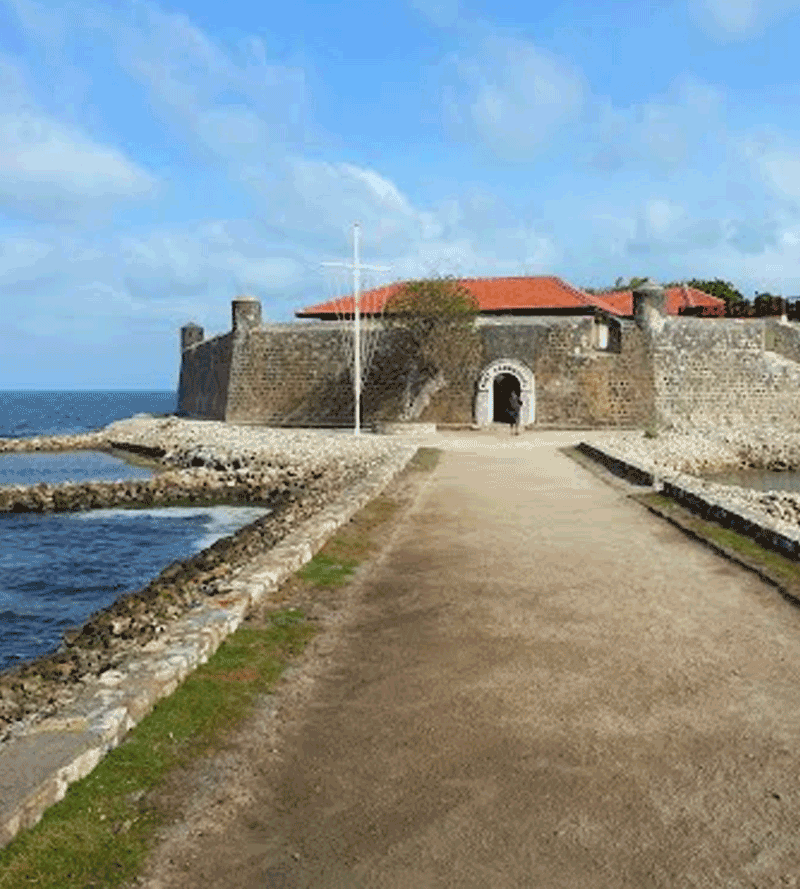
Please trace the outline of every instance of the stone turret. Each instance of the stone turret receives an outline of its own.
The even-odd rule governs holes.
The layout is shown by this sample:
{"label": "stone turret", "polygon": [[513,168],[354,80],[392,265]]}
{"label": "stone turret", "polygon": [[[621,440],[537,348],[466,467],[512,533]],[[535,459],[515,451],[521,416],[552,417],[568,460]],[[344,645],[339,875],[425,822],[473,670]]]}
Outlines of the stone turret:
{"label": "stone turret", "polygon": [[190,323],[182,327],[180,331],[180,339],[181,353],[187,349],[200,343],[204,340],[204,329],[192,321]]}
{"label": "stone turret", "polygon": [[241,295],[232,300],[232,327],[234,335],[241,335],[246,333],[250,330],[259,327],[262,321],[262,310],[260,301],[256,298],[251,296]]}
{"label": "stone turret", "polygon": [[666,290],[655,282],[648,279],[633,290],[633,313],[636,324],[644,331],[652,335],[657,334],[663,329],[665,323],[667,311],[666,302]]}

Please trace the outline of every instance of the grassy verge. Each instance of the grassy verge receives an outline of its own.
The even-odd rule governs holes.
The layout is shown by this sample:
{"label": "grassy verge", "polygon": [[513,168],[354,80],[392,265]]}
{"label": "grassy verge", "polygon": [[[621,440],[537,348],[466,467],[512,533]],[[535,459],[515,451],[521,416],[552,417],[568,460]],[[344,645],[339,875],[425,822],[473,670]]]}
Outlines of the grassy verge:
{"label": "grassy verge", "polygon": [[[287,584],[283,592],[284,596],[297,595],[301,588],[310,586],[319,589],[342,586],[347,583],[359,564],[369,558],[384,541],[378,531],[391,520],[400,507],[400,503],[391,497],[379,496],[363,507],[353,519],[342,527],[326,544]],[[441,455],[439,450],[431,448],[419,448],[403,473],[431,472],[437,466]]]}
{"label": "grassy verge", "polygon": [[800,604],[800,564],[770,549],[763,547],[754,540],[728,528],[694,514],[670,498],[654,493],[633,494],[631,498],[641,503],[651,511],[668,520],[696,538],[709,544],[722,554],[742,564],[779,588],[786,597]]}
{"label": "grassy verge", "polygon": [[46,811],[41,822],[0,852],[0,888],[9,889],[26,886],[49,887],[114,887],[133,876],[163,815],[147,804],[146,794],[172,769],[207,751],[228,727],[241,721],[258,695],[268,691],[290,658],[300,652],[315,631],[300,611],[286,610],[273,613],[262,628],[243,627],[229,637],[207,663],[196,670],[169,698],[164,699],[90,775],[70,787],[63,801]]}
{"label": "grassy verge", "polygon": [[[223,745],[227,736],[252,711],[259,698],[270,690],[290,660],[299,654],[317,631],[301,609],[291,608],[264,613],[247,622],[225,640],[212,658],[191,674],[171,696],[161,701],[128,735],[120,746],[109,753],[89,776],[70,786],[63,801],[47,810],[39,824],[21,834],[0,853],[0,889],[35,886],[44,889],[112,889],[130,882],[139,870],[168,814],[150,802],[150,795],[171,772]],[[321,551],[288,582],[276,598],[284,599],[300,586],[309,596],[346,583],[358,565],[379,549],[385,538],[382,531],[402,505],[397,498],[384,494],[369,503],[326,544]],[[406,473],[430,471],[437,465],[440,452],[422,448],[407,466]]]}

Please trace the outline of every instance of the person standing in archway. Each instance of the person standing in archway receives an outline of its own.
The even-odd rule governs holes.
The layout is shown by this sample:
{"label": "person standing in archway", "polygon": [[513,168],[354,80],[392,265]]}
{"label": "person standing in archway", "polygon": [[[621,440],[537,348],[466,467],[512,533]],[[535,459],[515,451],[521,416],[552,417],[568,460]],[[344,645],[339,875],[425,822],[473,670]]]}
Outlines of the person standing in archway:
{"label": "person standing in archway", "polygon": [[516,391],[512,391],[510,398],[510,408],[509,412],[510,418],[510,434],[519,435],[521,417],[522,401],[521,397]]}

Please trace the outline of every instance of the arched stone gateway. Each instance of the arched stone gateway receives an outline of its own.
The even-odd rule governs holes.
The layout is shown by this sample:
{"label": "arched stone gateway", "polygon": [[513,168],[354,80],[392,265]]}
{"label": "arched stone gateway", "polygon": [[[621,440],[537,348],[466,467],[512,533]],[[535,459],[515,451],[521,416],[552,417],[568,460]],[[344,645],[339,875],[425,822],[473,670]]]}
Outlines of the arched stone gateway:
{"label": "arched stone gateway", "polygon": [[532,424],[535,420],[535,384],[533,372],[521,362],[515,360],[501,359],[493,362],[484,369],[478,381],[477,392],[475,403],[475,421],[478,426],[488,426],[499,416],[501,422],[508,422],[505,418],[506,403],[496,404],[496,399],[509,399],[512,391],[518,391],[523,401],[521,420],[522,425]]}

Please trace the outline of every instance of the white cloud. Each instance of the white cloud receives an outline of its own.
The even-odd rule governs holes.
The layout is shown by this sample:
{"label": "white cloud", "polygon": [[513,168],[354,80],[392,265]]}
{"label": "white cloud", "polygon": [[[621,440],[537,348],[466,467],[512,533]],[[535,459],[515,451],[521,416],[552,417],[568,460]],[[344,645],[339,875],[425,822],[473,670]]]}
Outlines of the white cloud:
{"label": "white cloud", "polygon": [[123,199],[138,199],[153,194],[157,186],[155,177],[112,146],[101,144],[74,126],[63,123],[36,106],[23,71],[10,57],[0,55],[0,210],[9,214],[51,220],[71,219]]}
{"label": "white cloud", "polygon": [[5,284],[12,284],[22,280],[27,280],[38,277],[42,274],[43,262],[53,251],[53,246],[32,238],[14,237],[0,240],[0,280]]}
{"label": "white cloud", "polygon": [[759,267],[764,275],[772,267],[778,254],[789,256],[792,238],[785,233],[800,230],[798,215],[769,213],[762,218],[750,216],[747,209],[736,205],[704,214],[691,199],[680,201],[661,195],[654,195],[626,206],[599,208],[594,212],[589,211],[590,230],[581,232],[581,240],[592,239],[594,249],[588,257],[575,254],[575,275],[594,276],[596,284],[610,284],[614,278],[645,274],[661,280],[678,280],[690,277],[721,277],[735,281],[739,274],[752,280],[752,272]]}
{"label": "white cloud", "polygon": [[590,160],[591,166],[610,172],[632,163],[641,164],[663,171],[685,166],[700,157],[706,157],[728,141],[724,126],[725,96],[719,88],[689,75],[676,77],[664,96],[624,108],[616,107],[606,97],[592,101],[595,137],[590,143],[598,145]]}
{"label": "white cloud", "polygon": [[3,4],[11,9],[16,16],[23,30],[36,37],[38,41],[46,42],[49,48],[54,49],[59,48],[62,42],[66,26],[66,17],[63,10],[58,10],[30,0],[0,0]]}
{"label": "white cloud", "polygon": [[393,262],[393,278],[403,279],[436,275],[451,275],[467,277],[544,274],[552,273],[554,265],[561,257],[561,253],[551,240],[530,231],[510,229],[496,234],[498,243],[502,245],[502,252],[495,249],[498,244],[478,235],[466,235],[448,240],[432,241],[418,245],[413,252],[398,258]]}
{"label": "white cloud", "polygon": [[416,210],[393,182],[373,170],[346,163],[333,163],[295,159],[290,162],[285,178],[279,187],[278,200],[284,210],[280,220],[282,225],[306,231],[331,234],[348,228],[352,221],[361,222],[371,245],[386,251],[422,237],[437,236],[441,226],[433,213]]}
{"label": "white cloud", "polygon": [[563,126],[577,117],[583,107],[585,86],[581,74],[568,62],[520,38],[493,36],[484,39],[476,51],[469,55],[461,53],[450,59],[459,80],[446,97],[447,111],[452,123],[467,133],[473,132],[499,156],[519,158],[529,157],[548,144]]}
{"label": "white cloud", "polygon": [[[251,36],[233,47],[210,38],[184,15],[168,13],[149,3],[137,3],[129,16],[96,2],[62,9],[59,22],[40,18],[28,0],[18,0],[26,5],[29,27],[43,29],[55,44],[90,27],[98,39],[112,40],[121,66],[145,87],[167,124],[181,129],[204,152],[210,152],[232,181],[239,181],[260,204],[265,223],[258,235],[220,223],[169,232],[158,231],[121,240],[123,286],[154,303],[168,294],[199,293],[223,280],[231,287],[290,292],[316,262],[345,250],[352,220],[362,221],[366,251],[372,251],[375,263],[415,254],[446,256],[462,255],[462,243],[473,244],[464,255],[475,274],[478,255],[493,266],[504,263],[519,274],[526,264],[540,263],[542,246],[536,232],[510,227],[500,206],[489,227],[479,211],[454,200],[438,206],[415,206],[396,184],[378,170],[351,163],[307,160],[291,148],[304,134],[305,78],[297,67],[270,64],[264,41]],[[544,129],[558,127],[580,101],[581,87],[568,65],[520,40],[489,38],[481,44],[482,57],[477,68],[459,58],[464,71],[475,73],[474,113],[481,126],[507,133],[516,129],[523,144],[538,143]],[[521,121],[533,103],[538,131],[533,140]],[[282,233],[283,257],[270,238],[270,231]],[[506,231],[506,243],[494,241],[499,230]],[[490,245],[484,250],[473,246],[480,241]]]}
{"label": "white cloud", "polygon": [[302,264],[292,257],[264,255],[270,250],[249,222],[216,221],[208,224],[154,232],[144,237],[122,237],[119,242],[119,250],[123,258],[122,271],[127,287],[133,294],[154,299],[167,298],[175,294],[203,294],[212,289],[240,290],[253,290],[259,294],[270,295],[296,285],[305,272]]}
{"label": "white cloud", "polygon": [[448,27],[454,25],[458,21],[459,15],[459,0],[409,0],[409,5],[420,13],[433,24],[439,27]]}
{"label": "white cloud", "polygon": [[660,199],[650,199],[644,206],[643,217],[647,234],[651,236],[660,237],[667,236],[675,226],[685,215],[683,208],[668,200]]}
{"label": "white cloud", "polygon": [[800,204],[800,148],[789,143],[775,134],[760,134],[743,138],[738,144],[741,155],[748,161],[756,179],[761,181],[771,193],[780,199],[796,205]]}
{"label": "white cloud", "polygon": [[16,112],[0,113],[0,201],[7,201],[16,205],[31,202],[41,209],[52,210],[58,201],[68,201],[71,205],[113,198],[138,198],[152,193],[156,183],[154,177],[115,149],[97,144],[81,133],[40,114]]}
{"label": "white cloud", "polygon": [[154,104],[170,122],[189,130],[210,151],[238,166],[244,160],[264,159],[265,152],[302,142],[305,135],[306,86],[304,73],[299,67],[270,63],[263,40],[251,35],[234,48],[213,41],[183,14],[161,12],[154,4],[141,3],[136,23],[124,22],[100,8],[99,21],[108,39],[116,41],[119,63],[147,88]]}
{"label": "white cloud", "polygon": [[800,0],[690,0],[690,9],[696,21],[711,34],[721,40],[739,40],[746,39],[761,33],[764,29],[800,8]]}
{"label": "white cloud", "polygon": [[714,21],[727,32],[733,34],[741,34],[753,29],[759,17],[759,5],[757,0],[701,0],[701,5]]}
{"label": "white cloud", "polygon": [[796,201],[800,201],[800,151],[795,152],[779,151],[770,153],[760,158],[760,165],[769,182],[779,194],[790,198]]}

